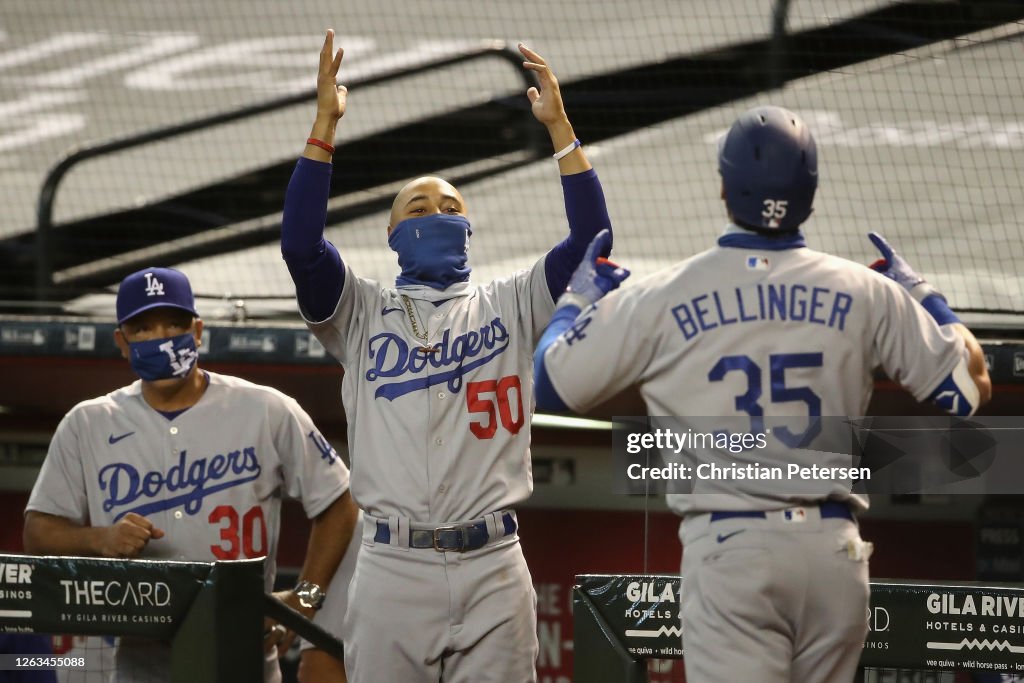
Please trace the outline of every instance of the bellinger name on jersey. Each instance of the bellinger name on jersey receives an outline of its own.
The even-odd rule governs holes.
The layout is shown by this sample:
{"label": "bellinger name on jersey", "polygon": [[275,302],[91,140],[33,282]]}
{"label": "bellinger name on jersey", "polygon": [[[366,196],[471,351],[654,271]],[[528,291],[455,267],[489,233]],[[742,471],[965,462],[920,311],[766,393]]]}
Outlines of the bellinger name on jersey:
{"label": "bellinger name on jersey", "polygon": [[687,341],[699,334],[725,325],[765,320],[808,322],[844,330],[847,315],[853,304],[853,296],[841,291],[833,291],[826,287],[812,286],[797,283],[783,284],[765,283],[702,294],[676,306],[671,309],[676,321]]}

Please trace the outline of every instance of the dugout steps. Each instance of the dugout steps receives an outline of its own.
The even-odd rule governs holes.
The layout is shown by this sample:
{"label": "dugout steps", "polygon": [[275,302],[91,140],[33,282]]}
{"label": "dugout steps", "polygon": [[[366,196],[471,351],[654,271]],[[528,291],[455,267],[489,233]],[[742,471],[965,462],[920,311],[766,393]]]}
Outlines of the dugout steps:
{"label": "dugout steps", "polygon": [[[1004,0],[928,1],[900,3],[829,25],[788,34],[784,32],[786,0],[778,0],[774,36],[560,84],[577,134],[589,144],[736,100],[796,79],[1024,19],[1024,4]],[[230,180],[136,208],[57,225],[41,240],[33,232],[0,241],[0,299],[64,301],[115,282],[138,267],[154,252],[169,264],[277,241],[282,198],[295,162],[291,158]],[[549,154],[542,129],[530,116],[525,99],[518,93],[393,128],[338,145],[331,195],[349,198],[328,212],[329,226],[386,208],[391,200],[372,191],[414,176],[495,159],[504,160],[452,179],[464,183],[503,173]],[[41,196],[40,213],[45,219],[56,190],[56,185]],[[261,108],[247,108],[256,115]]]}

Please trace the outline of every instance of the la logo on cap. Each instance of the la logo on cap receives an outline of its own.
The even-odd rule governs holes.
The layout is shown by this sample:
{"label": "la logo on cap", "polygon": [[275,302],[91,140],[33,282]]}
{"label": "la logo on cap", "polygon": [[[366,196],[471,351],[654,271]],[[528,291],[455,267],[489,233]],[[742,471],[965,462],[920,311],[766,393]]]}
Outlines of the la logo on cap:
{"label": "la logo on cap", "polygon": [[164,296],[164,286],[150,271],[145,274],[147,285],[145,289],[147,296]]}

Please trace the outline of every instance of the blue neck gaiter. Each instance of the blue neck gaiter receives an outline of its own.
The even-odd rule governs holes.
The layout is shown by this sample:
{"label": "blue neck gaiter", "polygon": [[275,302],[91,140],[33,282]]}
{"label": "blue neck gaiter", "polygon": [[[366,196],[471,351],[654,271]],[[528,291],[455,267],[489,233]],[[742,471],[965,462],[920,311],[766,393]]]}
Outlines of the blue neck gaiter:
{"label": "blue neck gaiter", "polygon": [[442,291],[454,283],[467,281],[471,270],[467,263],[469,237],[472,233],[469,221],[463,216],[439,214],[406,219],[393,228],[389,236],[389,246],[397,253],[401,272],[396,281],[397,285],[425,285]]}
{"label": "blue neck gaiter", "polygon": [[142,380],[149,381],[186,377],[199,358],[194,335],[190,332],[175,337],[137,342],[129,342],[130,351],[129,358],[132,369]]}

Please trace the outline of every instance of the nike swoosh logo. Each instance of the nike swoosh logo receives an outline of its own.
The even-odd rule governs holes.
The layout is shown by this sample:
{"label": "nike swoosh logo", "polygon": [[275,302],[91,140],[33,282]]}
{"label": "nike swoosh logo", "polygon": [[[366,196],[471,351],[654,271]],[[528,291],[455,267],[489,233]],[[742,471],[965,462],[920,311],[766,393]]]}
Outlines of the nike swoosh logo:
{"label": "nike swoosh logo", "polygon": [[136,432],[132,431],[115,437],[112,433],[108,439],[108,443],[112,445],[134,434]]}
{"label": "nike swoosh logo", "polygon": [[742,529],[726,534],[719,534],[717,537],[717,542],[722,543],[734,536],[746,530]]}
{"label": "nike swoosh logo", "polygon": [[402,308],[398,307],[386,307],[382,309],[382,316],[386,315],[389,313],[397,311],[402,311]]}

